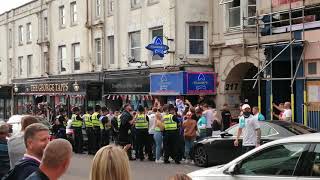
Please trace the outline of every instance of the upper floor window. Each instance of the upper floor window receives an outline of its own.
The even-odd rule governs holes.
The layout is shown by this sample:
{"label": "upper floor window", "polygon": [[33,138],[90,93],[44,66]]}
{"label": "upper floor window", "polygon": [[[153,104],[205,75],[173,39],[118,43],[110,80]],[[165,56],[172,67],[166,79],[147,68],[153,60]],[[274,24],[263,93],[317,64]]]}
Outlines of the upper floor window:
{"label": "upper floor window", "polygon": [[23,56],[19,56],[21,57],[18,57],[18,77],[21,77],[23,74],[23,66],[22,68],[23,60]]}
{"label": "upper floor window", "polygon": [[152,5],[158,3],[160,1],[158,0],[148,0],[148,5]]}
{"label": "upper floor window", "polygon": [[188,55],[199,56],[199,55],[201,56],[206,55],[208,50],[207,43],[207,24],[201,24],[195,23],[197,24],[188,24],[188,28],[187,30],[188,34],[187,35],[188,39],[187,46]]}
{"label": "upper floor window", "polygon": [[27,58],[27,75],[28,77],[33,75],[32,74],[33,61],[32,58],[33,60],[33,56],[32,55],[28,55]]}
{"label": "upper floor window", "polygon": [[59,9],[59,23],[60,27],[64,27],[66,22],[65,19],[65,7],[64,6],[60,6]]}
{"label": "upper floor window", "polygon": [[76,2],[72,2],[70,5],[71,15],[71,23],[72,25],[77,23],[78,19],[77,12],[77,6]]}
{"label": "upper floor window", "polygon": [[21,24],[18,28],[18,36],[19,44],[23,44],[24,38],[23,34],[24,36],[24,30],[22,25]]}
{"label": "upper floor window", "polygon": [[[255,24],[255,20],[254,17],[256,13],[256,0],[231,0],[225,3],[226,7],[226,24],[228,31],[229,29],[240,28],[241,26],[248,25],[253,25]],[[244,16],[245,17],[247,17],[245,21],[243,21]]]}
{"label": "upper floor window", "polygon": [[114,36],[108,36],[108,48],[109,46],[108,50],[109,58],[109,62],[110,64],[114,64],[115,63],[114,60],[114,50],[115,52],[114,45]]}
{"label": "upper floor window", "polygon": [[97,38],[99,39],[95,39],[95,43],[96,59],[96,65],[101,65],[102,63],[102,43],[101,38]]}
{"label": "upper floor window", "polygon": [[102,4],[102,0],[98,0],[94,1],[96,2],[96,17],[101,17]]}
{"label": "upper floor window", "polygon": [[317,74],[317,62],[308,62],[307,65],[308,65],[307,70],[308,68],[308,75],[313,75]]}
{"label": "upper floor window", "polygon": [[74,43],[76,44],[72,44],[72,55],[74,66],[74,70],[76,71],[80,70],[80,43]]}
{"label": "upper floor window", "polygon": [[[151,31],[151,38],[150,43],[152,39],[157,36],[163,36],[163,27],[159,27],[157,28],[153,28],[149,31]],[[152,60],[162,60],[163,58],[158,55],[154,55],[153,57],[152,55]]]}
{"label": "upper floor window", "polygon": [[44,34],[46,38],[48,35],[48,18],[46,17],[44,17]]}
{"label": "upper floor window", "polygon": [[9,48],[12,48],[13,40],[12,35],[13,37],[12,30],[13,29],[9,29],[9,36],[8,34],[9,42]]}
{"label": "upper floor window", "polygon": [[29,23],[26,25],[26,29],[27,33],[26,31],[27,35],[26,33],[27,42],[31,42],[32,40],[32,27],[31,23]]}
{"label": "upper floor window", "polygon": [[141,51],[141,42],[140,31],[135,31],[137,32],[133,32],[129,33],[130,41],[130,52],[131,58],[133,58],[137,61],[138,61],[142,60],[140,59]]}
{"label": "upper floor window", "polygon": [[141,6],[141,0],[131,0],[131,8],[140,8]]}
{"label": "upper floor window", "polygon": [[66,47],[64,44],[63,46],[59,46],[58,49],[58,56],[60,65],[59,66],[60,72],[66,72],[67,68],[66,70],[67,66],[67,54]]}
{"label": "upper floor window", "polygon": [[114,10],[114,0],[108,0],[108,14],[111,15],[113,14]]}

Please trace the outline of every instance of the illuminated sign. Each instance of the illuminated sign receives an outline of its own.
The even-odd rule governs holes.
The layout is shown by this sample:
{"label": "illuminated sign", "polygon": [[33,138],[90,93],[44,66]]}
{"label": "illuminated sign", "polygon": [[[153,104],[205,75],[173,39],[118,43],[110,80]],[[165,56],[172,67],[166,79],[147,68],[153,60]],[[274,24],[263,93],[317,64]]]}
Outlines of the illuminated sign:
{"label": "illuminated sign", "polygon": [[168,46],[163,44],[163,36],[157,36],[153,38],[152,43],[147,46],[146,45],[146,49],[147,49],[153,52],[153,56],[158,55],[161,57],[164,57],[164,54],[167,54],[169,49],[169,47]]}

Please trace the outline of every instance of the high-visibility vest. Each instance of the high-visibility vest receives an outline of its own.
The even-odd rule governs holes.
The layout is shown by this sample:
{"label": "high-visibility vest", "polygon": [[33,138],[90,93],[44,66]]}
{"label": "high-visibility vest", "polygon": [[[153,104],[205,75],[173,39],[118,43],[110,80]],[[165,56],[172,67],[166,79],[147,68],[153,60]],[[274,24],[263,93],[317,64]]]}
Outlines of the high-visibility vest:
{"label": "high-visibility vest", "polygon": [[100,122],[98,118],[99,113],[98,112],[94,112],[91,117],[91,118],[93,125],[93,126],[98,127],[100,127]]}
{"label": "high-visibility vest", "polygon": [[177,123],[175,121],[174,122],[172,118],[173,116],[172,114],[168,114],[163,117],[164,121],[164,128],[166,131],[169,130],[177,130]]}
{"label": "high-visibility vest", "polygon": [[117,118],[116,116],[117,120],[117,125],[119,129],[121,125],[121,123],[120,114]]}
{"label": "high-visibility vest", "polygon": [[82,127],[82,121],[81,120],[77,120],[76,116],[77,118],[77,115],[76,114],[72,114],[71,120],[72,120],[71,126],[73,127],[80,128]]}
{"label": "high-visibility vest", "polygon": [[91,118],[91,115],[87,113],[87,114],[84,115],[85,126],[86,128],[90,128],[94,126],[93,125]]}
{"label": "high-visibility vest", "polygon": [[148,129],[148,122],[146,118],[146,115],[144,114],[138,114],[136,117],[136,121],[135,125],[136,129]]}

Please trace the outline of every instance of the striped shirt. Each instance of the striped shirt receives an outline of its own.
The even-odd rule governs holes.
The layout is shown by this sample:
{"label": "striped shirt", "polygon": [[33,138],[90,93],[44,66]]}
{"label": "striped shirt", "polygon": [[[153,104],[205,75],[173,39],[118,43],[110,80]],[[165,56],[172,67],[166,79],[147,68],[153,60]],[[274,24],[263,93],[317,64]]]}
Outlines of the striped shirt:
{"label": "striped shirt", "polygon": [[8,149],[7,140],[5,139],[1,139],[0,142],[0,168],[1,166],[0,171],[0,179],[9,171],[10,167],[10,162],[8,153]]}

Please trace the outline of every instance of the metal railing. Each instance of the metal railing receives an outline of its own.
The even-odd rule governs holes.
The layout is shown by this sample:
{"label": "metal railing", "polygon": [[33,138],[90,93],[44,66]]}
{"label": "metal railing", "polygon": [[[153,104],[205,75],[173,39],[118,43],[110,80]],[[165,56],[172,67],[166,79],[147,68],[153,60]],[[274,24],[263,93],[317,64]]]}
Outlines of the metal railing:
{"label": "metal railing", "polygon": [[308,105],[307,112],[308,116],[307,121],[307,126],[308,126],[319,131],[320,131],[320,104],[315,105],[311,104],[313,105]]}

